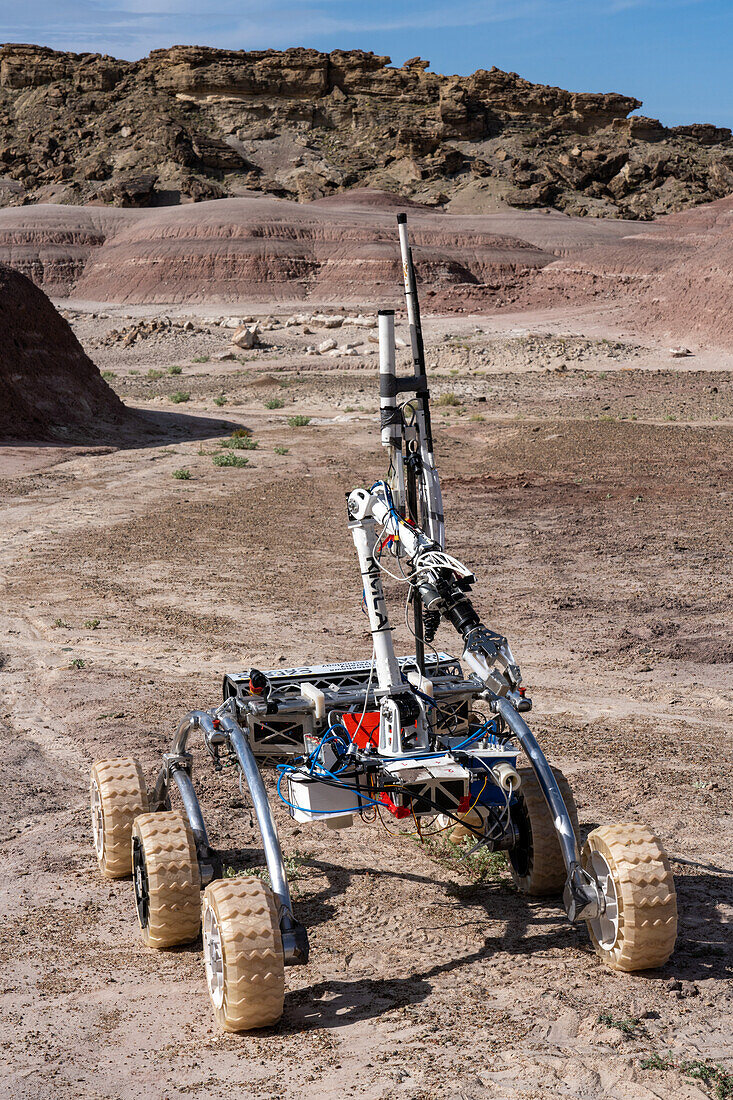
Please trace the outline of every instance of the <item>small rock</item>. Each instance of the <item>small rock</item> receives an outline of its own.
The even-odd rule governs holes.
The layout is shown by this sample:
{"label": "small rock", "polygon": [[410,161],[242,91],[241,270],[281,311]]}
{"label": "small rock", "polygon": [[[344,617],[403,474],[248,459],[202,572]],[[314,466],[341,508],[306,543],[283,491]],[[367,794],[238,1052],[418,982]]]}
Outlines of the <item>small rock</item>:
{"label": "small rock", "polygon": [[221,361],[236,360],[237,356],[233,352],[229,350],[225,350],[214,354],[212,358],[216,361]]}
{"label": "small rock", "polygon": [[254,327],[242,326],[235,331],[231,339],[231,343],[237,347],[245,349],[253,348],[259,344],[259,326],[255,325]]}
{"label": "small rock", "polygon": [[187,320],[183,325],[183,331],[193,331],[195,326],[191,320]]}
{"label": "small rock", "polygon": [[675,347],[669,349],[670,356],[674,358],[687,357],[693,354],[688,348],[681,346]]}
{"label": "small rock", "polygon": [[406,341],[397,335],[395,338],[395,346],[399,348],[406,348],[408,345]]}
{"label": "small rock", "polygon": [[674,992],[682,990],[682,984],[680,980],[674,978],[667,980],[666,987],[668,991]]}
{"label": "small rock", "polygon": [[327,338],[319,344],[317,349],[319,353],[325,353],[335,349],[337,345],[335,340],[331,338]]}

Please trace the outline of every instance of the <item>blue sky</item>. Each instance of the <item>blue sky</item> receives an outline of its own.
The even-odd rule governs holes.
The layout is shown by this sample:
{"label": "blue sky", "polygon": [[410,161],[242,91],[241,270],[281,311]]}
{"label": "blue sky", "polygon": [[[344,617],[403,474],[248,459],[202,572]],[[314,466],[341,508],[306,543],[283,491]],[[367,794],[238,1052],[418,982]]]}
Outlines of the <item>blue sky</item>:
{"label": "blue sky", "polygon": [[280,48],[302,45],[327,51],[336,48],[361,48],[390,56],[396,65],[417,54],[430,60],[433,71],[464,74],[494,65],[537,81],[580,91],[620,91],[644,100],[643,112],[670,125],[704,120],[733,127],[733,0],[331,0],[23,0],[0,0],[0,42],[32,42],[75,51],[99,51],[134,60],[153,49],[184,42],[235,49]]}

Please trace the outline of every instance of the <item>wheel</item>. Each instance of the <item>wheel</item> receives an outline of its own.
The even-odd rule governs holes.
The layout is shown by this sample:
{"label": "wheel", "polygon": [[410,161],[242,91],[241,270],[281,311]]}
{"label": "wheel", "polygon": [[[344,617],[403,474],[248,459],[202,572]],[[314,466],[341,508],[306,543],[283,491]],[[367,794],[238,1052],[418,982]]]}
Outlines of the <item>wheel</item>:
{"label": "wheel", "polygon": [[91,818],[95,851],[100,870],[107,878],[124,878],[132,873],[131,849],[130,845],[134,819],[137,815],[148,812],[148,800],[145,781],[140,764],[130,757],[96,761],[92,767],[90,785]]}
{"label": "wheel", "polygon": [[[461,821],[455,824],[448,834],[448,840],[454,844],[458,844],[468,838],[472,838],[476,842],[481,838],[476,833],[465,825],[472,826],[476,829],[483,830],[484,822],[484,816],[479,808],[474,808],[463,814],[460,815]],[[447,819],[449,823],[452,819]]]}
{"label": "wheel", "polygon": [[274,1025],[282,1015],[284,999],[284,960],[277,908],[271,889],[257,877],[216,880],[204,892],[202,917],[205,972],[210,995],[219,1026],[229,1033]]}
{"label": "wheel", "polygon": [[200,927],[200,876],[194,838],[190,827],[178,812],[165,811],[143,814],[135,819],[132,837],[132,852],[135,899],[141,934],[145,945],[155,948],[164,948],[196,940]]}
{"label": "wheel", "polygon": [[605,913],[587,922],[591,939],[598,955],[614,970],[633,971],[663,966],[673,951],[677,929],[677,911],[675,886],[667,857],[660,841],[647,826],[630,824],[599,827],[589,834],[582,855],[583,866],[597,877],[606,901]]}
{"label": "wheel", "polygon": [[[520,892],[538,896],[562,893],[567,873],[552,816],[534,772],[530,766],[517,768],[522,783],[511,805],[511,818],[518,832],[518,843],[508,852],[511,874]],[[569,813],[575,834],[578,835],[578,817],[576,804],[568,781],[559,769],[552,770]]]}

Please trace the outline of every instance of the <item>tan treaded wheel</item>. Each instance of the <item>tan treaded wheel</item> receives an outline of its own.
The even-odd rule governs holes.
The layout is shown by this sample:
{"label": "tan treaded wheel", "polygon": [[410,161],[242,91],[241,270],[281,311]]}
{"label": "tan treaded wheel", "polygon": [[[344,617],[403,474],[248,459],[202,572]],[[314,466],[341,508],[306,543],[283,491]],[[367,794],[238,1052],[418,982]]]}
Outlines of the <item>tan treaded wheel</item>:
{"label": "tan treaded wheel", "polygon": [[218,1025],[228,1032],[244,1031],[276,1024],[282,1015],[284,999],[284,961],[277,907],[271,889],[257,877],[215,881],[206,888],[203,899],[203,927],[204,957],[208,987]]}
{"label": "tan treaded wheel", "polygon": [[[512,878],[521,892],[536,896],[550,895],[562,892],[567,877],[567,873],[552,816],[533,770],[530,766],[516,768],[522,782],[512,807],[512,820],[519,831],[519,845],[508,853]],[[579,831],[577,807],[568,781],[559,769],[551,768],[569,813],[576,837]]]}
{"label": "tan treaded wheel", "polygon": [[599,827],[589,834],[582,855],[583,866],[595,873],[606,898],[606,913],[587,922],[591,939],[598,955],[614,970],[635,971],[663,966],[672,954],[677,934],[677,911],[675,886],[668,859],[659,838],[645,825],[629,824]]}
{"label": "tan treaded wheel", "polygon": [[[458,822],[448,834],[449,841],[454,844],[458,844],[469,837],[475,841],[481,839],[470,828],[466,828],[464,824]],[[461,821],[477,829],[483,829],[484,823],[484,817],[478,809],[474,808],[459,816]]]}
{"label": "tan treaded wheel", "polygon": [[180,814],[174,810],[140,815],[134,822],[132,841],[135,895],[139,923],[144,944],[154,948],[163,948],[190,942],[198,937],[200,925],[200,876],[193,833]]}
{"label": "tan treaded wheel", "polygon": [[131,839],[134,819],[137,815],[148,812],[148,800],[144,775],[138,762],[131,757],[95,761],[92,767],[90,781],[90,798],[95,851],[100,870],[107,878],[123,878],[132,874]]}

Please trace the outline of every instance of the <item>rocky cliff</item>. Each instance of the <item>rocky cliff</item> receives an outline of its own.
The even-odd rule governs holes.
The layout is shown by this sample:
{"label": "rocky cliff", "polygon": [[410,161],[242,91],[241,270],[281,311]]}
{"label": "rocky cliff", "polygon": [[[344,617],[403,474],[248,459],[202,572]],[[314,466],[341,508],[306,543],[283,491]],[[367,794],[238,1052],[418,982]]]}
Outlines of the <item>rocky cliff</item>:
{"label": "rocky cliff", "polygon": [[110,433],[138,423],[138,416],[126,407],[102,378],[98,369],[85,353],[68,324],[57,312],[44,293],[18,272],[0,263],[0,329],[4,335],[0,347],[0,440],[53,440],[63,442],[98,442]]}
{"label": "rocky cliff", "polygon": [[628,115],[642,105],[636,98],[615,94],[581,94],[539,85],[494,68],[464,77],[437,75],[418,57],[395,69],[389,58],[359,51],[229,51],[183,46],[154,51],[145,59],[130,63],[102,55],[62,53],[38,46],[13,44],[0,47],[0,206],[42,202],[128,206],[168,205],[258,191],[303,202],[355,187],[381,188],[459,213],[485,212],[503,207],[551,206],[569,213],[644,219],[733,193],[733,143],[730,130],[707,124],[666,128],[654,119]]}

